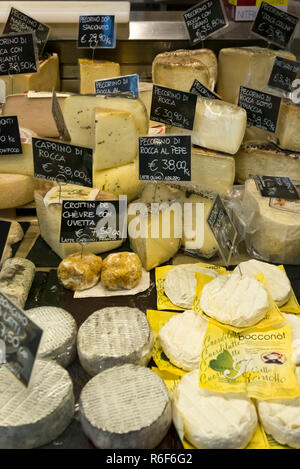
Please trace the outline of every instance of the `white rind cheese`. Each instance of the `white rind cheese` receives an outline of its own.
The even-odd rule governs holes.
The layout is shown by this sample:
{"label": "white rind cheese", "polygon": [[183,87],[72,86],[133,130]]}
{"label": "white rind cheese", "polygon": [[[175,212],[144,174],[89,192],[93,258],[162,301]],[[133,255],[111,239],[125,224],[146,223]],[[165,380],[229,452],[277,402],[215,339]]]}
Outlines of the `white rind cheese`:
{"label": "white rind cheese", "polygon": [[[69,131],[71,138],[71,144],[80,145],[86,147],[93,147],[93,137],[92,128],[93,112],[95,108],[101,108],[107,110],[112,110],[125,111],[131,113],[135,122],[139,136],[148,134],[149,121],[146,108],[141,99],[132,99],[124,97],[110,97],[102,95],[97,96],[87,95],[74,95],[66,98],[63,105],[63,113],[66,125]],[[122,152],[122,147],[119,151]]]}
{"label": "white rind cheese", "polygon": [[45,306],[26,310],[25,313],[29,318],[43,330],[43,334],[41,340],[38,351],[38,357],[42,359],[48,359],[53,360],[65,368],[74,360],[76,353],[76,346],[77,328],[75,320],[68,312],[61,308]]}
{"label": "white rind cheese", "polygon": [[0,449],[26,449],[39,447],[50,442],[59,436],[68,426],[74,416],[74,401],[72,381],[66,370],[51,360],[36,360],[29,385],[27,389],[5,366],[0,366]]}
{"label": "white rind cheese", "polygon": [[35,265],[30,261],[28,259],[15,257],[16,258],[7,259],[3,265],[0,274],[0,290],[5,296],[19,307],[24,308],[28,296],[35,274]]}
{"label": "white rind cheese", "polygon": [[171,404],[168,391],[162,379],[150,369],[129,364],[109,369],[91,379],[83,389],[80,398],[80,414],[81,422],[84,432],[97,448],[106,449],[153,449],[160,443],[167,433],[171,423]]}
{"label": "white rind cheese", "polygon": [[253,175],[262,175],[288,177],[291,179],[299,179],[300,175],[300,154],[294,152],[281,150],[280,148],[273,144],[269,143],[265,144],[261,144],[253,142],[249,142],[242,145],[235,156],[236,177],[236,181],[242,184]]}
{"label": "white rind cheese", "polygon": [[246,394],[238,393],[219,393],[210,391],[199,387],[199,374],[198,369],[184,375],[174,391],[173,398],[173,421],[181,440],[185,437],[192,445],[199,449],[242,449],[246,447],[250,441],[257,427],[257,417],[255,406]]}
{"label": "white rind cheese", "polygon": [[[270,434],[278,443],[289,446],[293,448],[300,449],[300,396],[293,399],[275,399],[263,401],[257,401],[258,414],[261,422],[266,433]],[[300,368],[297,366],[296,370],[297,378],[300,385]]]}
{"label": "white rind cheese", "polygon": [[94,170],[101,170],[118,166],[124,165],[133,161],[136,157],[138,153],[138,141],[139,136],[136,124],[132,114],[126,111],[112,110],[108,110],[95,108],[93,115],[93,131],[94,142],[93,165]]}
{"label": "white rind cheese", "polygon": [[300,366],[300,318],[298,315],[294,314],[290,314],[282,313],[287,322],[290,326],[292,338],[292,346],[293,350],[292,359],[296,366]]}
{"label": "white rind cheese", "polygon": [[286,303],[289,299],[291,295],[292,291],[291,284],[286,274],[276,266],[260,261],[253,259],[240,263],[233,271],[238,274],[239,272],[243,275],[250,275],[254,276],[260,273],[263,273],[270,294],[277,305],[280,306]]}
{"label": "white rind cheese", "polygon": [[191,309],[193,305],[193,301],[195,296],[197,283],[195,275],[198,272],[209,276],[213,278],[217,277],[218,275],[215,271],[208,268],[204,268],[193,264],[186,264],[184,265],[179,265],[170,270],[167,275],[164,284],[164,289],[165,293],[174,305],[176,305],[184,309]]}
{"label": "white rind cheese", "polygon": [[244,86],[262,91],[267,86],[274,62],[276,56],[282,57],[291,60],[296,60],[295,55],[287,51],[279,50],[273,50],[254,46],[248,47],[225,48],[220,50],[218,58],[218,82],[217,91],[224,101],[236,104],[238,101],[240,86]]}
{"label": "white rind cheese", "polygon": [[207,322],[205,318],[191,310],[188,310],[184,312],[172,317],[160,330],[158,335],[160,343],[165,354],[174,365],[187,371],[198,369],[203,339],[205,335],[207,326]]}
{"label": "white rind cheese", "polygon": [[144,313],[135,308],[125,307],[112,307],[99,310],[90,315],[84,323],[79,328],[77,340],[77,347],[79,359],[82,366],[89,375],[93,376],[109,368],[127,363],[131,363],[137,365],[146,366],[151,358],[153,345],[153,334],[150,326]]}
{"label": "white rind cheese", "polygon": [[300,205],[299,201],[289,201],[281,199],[270,199],[261,195],[253,179],[248,179],[245,184],[245,190],[243,200],[244,209],[249,211],[249,218],[252,217],[252,223],[249,219],[249,233],[246,240],[256,256],[266,261],[284,264],[299,264],[300,260]]}
{"label": "white rind cheese", "polygon": [[241,276],[237,274],[229,274],[225,275],[221,275],[204,286],[200,300],[200,307],[207,315],[222,323],[231,325],[237,327],[245,327],[254,325],[264,318],[270,306],[269,301],[268,294],[262,283],[253,277],[247,276]]}

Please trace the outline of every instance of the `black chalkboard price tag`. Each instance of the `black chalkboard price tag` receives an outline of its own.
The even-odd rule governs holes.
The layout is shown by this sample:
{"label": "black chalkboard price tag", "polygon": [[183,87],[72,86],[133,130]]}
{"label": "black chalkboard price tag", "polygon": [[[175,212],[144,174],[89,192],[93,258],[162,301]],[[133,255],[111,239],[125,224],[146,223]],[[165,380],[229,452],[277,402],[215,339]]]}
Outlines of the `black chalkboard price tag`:
{"label": "black chalkboard price tag", "polygon": [[62,243],[76,243],[86,244],[92,242],[97,242],[113,240],[120,240],[126,237],[127,226],[126,222],[127,208],[127,204],[120,201],[96,201],[68,200],[62,200],[62,207],[60,241]]}
{"label": "black chalkboard price tag", "polygon": [[17,116],[0,116],[0,155],[22,154],[22,148],[18,120]]}
{"label": "black chalkboard price tag", "polygon": [[183,16],[187,30],[189,34],[191,44],[194,45],[204,40],[211,35],[227,26],[228,22],[223,5],[222,0],[204,0],[191,8],[184,13]]}
{"label": "black chalkboard price tag", "polygon": [[207,222],[217,242],[221,256],[222,256],[223,260],[227,266],[230,264],[231,257],[236,243],[237,235],[237,231],[233,223],[230,218],[221,198],[217,195],[212,206],[207,219]]}
{"label": "black chalkboard price tag", "polygon": [[32,138],[33,157],[34,167],[34,176],[38,178],[46,179],[58,182],[71,184],[89,187],[93,187],[93,150],[89,148],[74,145],[64,142],[36,138]]}
{"label": "black chalkboard price tag", "polygon": [[3,294],[0,292],[0,363],[4,364],[26,387],[29,382],[40,342],[42,336],[43,330],[28,318],[22,309],[18,307]]}
{"label": "black chalkboard price tag", "polygon": [[8,18],[3,31],[3,34],[19,33],[28,32],[32,32],[35,34],[37,49],[38,47],[38,54],[41,59],[48,37],[50,33],[50,28],[46,25],[35,20],[12,6]]}
{"label": "black chalkboard price tag", "polygon": [[192,130],[194,121],[197,98],[195,94],[185,92],[156,85],[153,85],[152,100],[151,104],[150,119],[154,121],[190,130]]}
{"label": "black chalkboard price tag", "polygon": [[267,131],[275,133],[281,101],[280,97],[257,90],[241,86],[240,89],[239,100],[238,105],[246,110],[247,114],[247,120],[250,124]]}
{"label": "black chalkboard price tag", "polygon": [[19,34],[1,35],[0,38],[0,75],[10,75],[34,73],[38,71],[37,56],[37,51],[34,38],[33,33],[17,33]]}
{"label": "black chalkboard price tag", "polygon": [[277,89],[282,90],[288,93],[292,92],[293,87],[293,83],[299,74],[300,70],[300,62],[290,60],[280,57],[276,57],[274,63],[272,71],[269,79],[268,86]]}
{"label": "black chalkboard price tag", "polygon": [[217,95],[207,88],[201,83],[196,79],[195,79],[192,86],[190,90],[190,93],[195,94],[202,97],[210,99],[220,99]]}
{"label": "black chalkboard price tag", "polygon": [[124,93],[128,93],[132,95],[132,97],[137,98],[139,95],[139,74],[133,74],[131,75],[127,75],[105,79],[95,81],[95,93],[101,95],[105,94]]}
{"label": "black chalkboard price tag", "polygon": [[296,28],[298,22],[298,18],[266,2],[262,2],[252,26],[252,33],[262,37],[269,42],[273,43],[282,48],[288,48],[292,41]]}
{"label": "black chalkboard price tag", "polygon": [[10,230],[11,224],[11,222],[4,221],[0,221],[0,265],[2,260],[2,259],[5,248],[6,248],[8,236]]}
{"label": "black chalkboard price tag", "polygon": [[300,198],[299,194],[296,188],[292,182],[289,177],[283,177],[265,176],[255,175],[253,177],[257,187],[263,197],[274,198],[278,198],[288,200],[299,200]]}
{"label": "black chalkboard price tag", "polygon": [[139,179],[149,181],[191,181],[191,137],[186,135],[170,135],[139,137]]}
{"label": "black chalkboard price tag", "polygon": [[79,18],[79,24],[78,33],[77,48],[90,48],[94,49],[101,48],[116,48],[116,34],[115,15],[81,15]]}

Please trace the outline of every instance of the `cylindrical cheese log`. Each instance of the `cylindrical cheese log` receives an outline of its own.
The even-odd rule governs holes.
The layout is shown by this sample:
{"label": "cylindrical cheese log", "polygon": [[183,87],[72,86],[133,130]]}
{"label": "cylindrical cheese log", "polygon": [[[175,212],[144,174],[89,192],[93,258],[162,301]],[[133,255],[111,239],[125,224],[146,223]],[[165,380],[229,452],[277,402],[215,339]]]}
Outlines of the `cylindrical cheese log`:
{"label": "cylindrical cheese log", "polygon": [[29,260],[21,258],[14,258],[8,259],[4,262],[0,275],[0,292],[4,294],[8,299],[15,303],[18,307],[24,308],[35,274],[35,265]]}

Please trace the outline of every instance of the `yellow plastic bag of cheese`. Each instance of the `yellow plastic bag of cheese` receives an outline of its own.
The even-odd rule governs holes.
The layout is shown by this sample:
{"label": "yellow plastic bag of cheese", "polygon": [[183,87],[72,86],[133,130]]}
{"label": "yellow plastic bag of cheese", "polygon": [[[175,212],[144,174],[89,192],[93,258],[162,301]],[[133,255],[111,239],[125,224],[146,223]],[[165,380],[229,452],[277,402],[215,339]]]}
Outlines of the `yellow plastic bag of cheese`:
{"label": "yellow plastic bag of cheese", "polygon": [[264,400],[269,399],[294,398],[300,395],[300,390],[295,371],[295,366],[292,361],[291,331],[289,325],[285,325],[263,330],[253,329],[236,332],[209,320],[208,325],[201,352],[199,372],[199,386],[213,391],[225,393],[232,392],[246,392],[249,397]]}
{"label": "yellow plastic bag of cheese", "polygon": [[[155,275],[157,294],[157,309],[160,310],[183,311],[181,307],[174,305],[169,299],[165,293],[164,287],[164,283],[167,275],[169,271],[175,267],[175,265],[166,265],[168,266],[157,267],[155,270]],[[194,265],[207,268],[214,270],[219,274],[223,274],[227,273],[226,269],[223,267],[199,262]],[[211,280],[214,279],[211,277],[207,277]]]}

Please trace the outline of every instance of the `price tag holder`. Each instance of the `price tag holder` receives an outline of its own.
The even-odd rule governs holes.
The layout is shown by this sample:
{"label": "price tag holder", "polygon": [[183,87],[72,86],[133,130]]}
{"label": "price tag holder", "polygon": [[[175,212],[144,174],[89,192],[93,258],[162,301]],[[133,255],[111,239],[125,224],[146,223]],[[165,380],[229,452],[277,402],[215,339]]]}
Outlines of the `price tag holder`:
{"label": "price tag holder", "polygon": [[93,187],[93,149],[69,144],[64,142],[42,139],[33,137],[32,140],[34,171],[34,177],[60,182],[89,187]]}
{"label": "price tag holder", "polygon": [[42,336],[43,330],[28,318],[22,309],[18,307],[4,295],[0,292],[0,355],[1,361],[26,387],[29,382],[40,342]]}
{"label": "price tag holder", "polygon": [[4,221],[0,221],[0,263],[1,265],[3,255],[7,244],[8,235],[10,230],[11,224],[11,222]]}
{"label": "price tag holder", "polygon": [[[62,200],[62,207],[61,225],[60,240],[61,243],[79,243],[84,244],[92,242],[119,240],[126,238],[127,224],[126,215],[127,217],[127,207],[126,200],[121,201],[93,201],[71,200]],[[121,205],[125,203],[125,210]]]}
{"label": "price tag holder", "polygon": [[3,31],[3,34],[19,33],[28,32],[33,32],[35,35],[39,58],[42,58],[43,52],[50,33],[50,28],[46,25],[35,20],[12,6],[8,18]]}
{"label": "price tag holder", "polygon": [[300,68],[300,62],[290,60],[280,57],[275,57],[275,59],[271,74],[269,79],[268,86],[272,88],[281,90],[288,93],[292,92],[294,80],[299,76]]}
{"label": "price tag holder", "polygon": [[257,14],[251,30],[254,34],[264,38],[267,42],[273,43],[282,48],[289,48],[293,39],[298,21],[298,18],[281,10],[266,2],[262,2]]}
{"label": "price tag holder", "polygon": [[261,91],[241,86],[240,89],[239,100],[238,105],[246,110],[247,114],[247,120],[250,124],[267,131],[274,133],[276,128],[281,101],[281,98]]}
{"label": "price tag holder", "polygon": [[192,130],[195,116],[195,112],[197,100],[197,96],[194,94],[185,92],[156,85],[153,85],[152,101],[151,103],[150,120],[190,130]]}
{"label": "price tag holder", "polygon": [[228,21],[224,9],[222,0],[204,0],[186,11],[183,15],[184,20],[190,39],[191,44],[194,45],[204,40],[218,31],[228,26]]}
{"label": "price tag holder", "polygon": [[57,97],[56,92],[53,88],[52,97],[52,113],[59,135],[61,139],[67,142],[71,142],[71,138],[67,127],[65,123],[64,117],[58,100]]}
{"label": "price tag holder", "polygon": [[237,231],[233,223],[230,218],[226,209],[219,195],[217,195],[212,206],[207,219],[207,222],[217,242],[221,256],[226,265],[230,265],[230,261],[232,256],[233,250],[235,249],[237,237]]}
{"label": "price tag holder", "polygon": [[253,177],[257,187],[260,192],[261,196],[269,198],[278,198],[288,200],[299,200],[300,196],[296,188],[292,182],[288,177],[263,176],[255,175]]}
{"label": "price tag holder", "polygon": [[191,137],[186,135],[164,135],[162,136],[153,136],[139,137],[139,179],[146,181],[191,181]]}
{"label": "price tag holder", "polygon": [[195,79],[192,86],[190,90],[190,93],[206,98],[211,99],[222,99],[217,96],[217,95],[207,88],[196,79]]}
{"label": "price tag holder", "polygon": [[79,48],[89,48],[93,49],[102,48],[116,48],[116,34],[115,15],[81,15],[79,18],[79,22],[77,46]]}
{"label": "price tag holder", "polygon": [[22,148],[19,127],[18,120],[17,116],[0,116],[0,157],[3,155],[19,154],[23,154]]}
{"label": "price tag holder", "polygon": [[24,33],[20,34],[0,35],[0,75],[11,75],[35,73],[38,71],[38,62],[37,50],[33,33]]}
{"label": "price tag holder", "polygon": [[123,93],[129,93],[135,98],[139,97],[139,74],[133,74],[129,75],[100,80],[95,80],[95,93],[102,95],[106,94]]}

